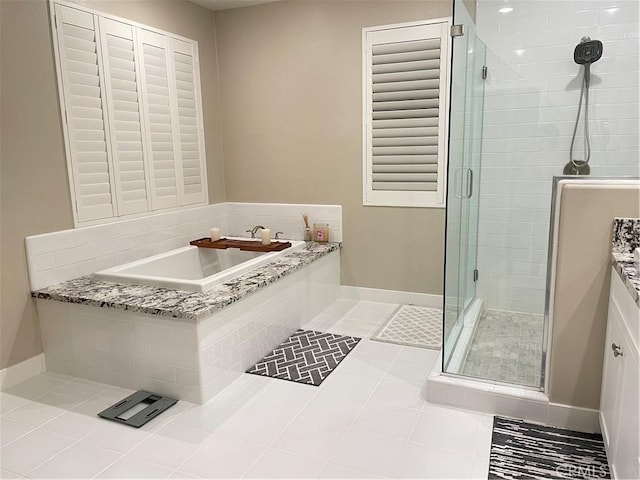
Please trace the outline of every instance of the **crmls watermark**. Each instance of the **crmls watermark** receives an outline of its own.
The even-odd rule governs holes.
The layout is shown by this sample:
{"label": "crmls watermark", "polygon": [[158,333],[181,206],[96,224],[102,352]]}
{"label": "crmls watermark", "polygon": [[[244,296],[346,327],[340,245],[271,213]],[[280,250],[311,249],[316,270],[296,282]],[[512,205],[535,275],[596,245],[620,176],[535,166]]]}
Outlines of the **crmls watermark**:
{"label": "crmls watermark", "polygon": [[555,468],[557,475],[563,478],[580,479],[587,479],[610,478],[610,473],[607,465],[594,465],[562,464]]}

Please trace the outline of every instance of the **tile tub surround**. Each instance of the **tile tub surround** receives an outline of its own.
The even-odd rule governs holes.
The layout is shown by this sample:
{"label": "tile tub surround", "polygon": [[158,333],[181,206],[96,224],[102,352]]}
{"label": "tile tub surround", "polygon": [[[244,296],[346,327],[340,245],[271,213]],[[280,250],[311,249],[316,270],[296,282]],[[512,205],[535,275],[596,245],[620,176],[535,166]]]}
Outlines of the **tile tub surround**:
{"label": "tile tub surround", "polygon": [[102,282],[91,282],[89,277],[61,284],[57,293],[52,289],[36,293],[47,370],[132,389],[142,389],[196,403],[206,402],[292,333],[335,301],[339,293],[340,259],[338,244],[314,244],[306,253],[265,266],[207,293],[194,293],[155,288],[151,290]]}
{"label": "tile tub surround", "polygon": [[640,219],[624,218],[615,218],[614,221],[611,260],[615,270],[620,276],[625,286],[631,295],[634,301],[640,306],[640,270],[634,265],[633,252],[640,244]]}
{"label": "tile tub surround", "polygon": [[246,230],[260,224],[271,229],[273,235],[280,230],[284,239],[303,240],[303,229],[302,212],[308,213],[313,222],[321,222],[330,224],[330,241],[342,242],[342,207],[338,205],[238,203],[221,203],[206,206],[119,221],[111,223],[25,237],[25,244],[31,289],[36,290],[112,267],[188,245],[190,240],[209,236],[211,227],[218,227],[223,235],[247,237]]}

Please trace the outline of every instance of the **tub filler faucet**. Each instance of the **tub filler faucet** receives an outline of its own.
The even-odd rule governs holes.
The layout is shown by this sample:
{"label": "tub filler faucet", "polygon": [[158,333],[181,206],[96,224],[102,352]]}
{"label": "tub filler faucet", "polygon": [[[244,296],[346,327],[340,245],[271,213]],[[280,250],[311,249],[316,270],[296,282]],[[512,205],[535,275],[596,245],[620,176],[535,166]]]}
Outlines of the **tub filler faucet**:
{"label": "tub filler faucet", "polygon": [[256,234],[258,230],[266,228],[260,225],[256,225],[250,230],[246,230],[246,232],[251,234],[251,238],[254,239]]}

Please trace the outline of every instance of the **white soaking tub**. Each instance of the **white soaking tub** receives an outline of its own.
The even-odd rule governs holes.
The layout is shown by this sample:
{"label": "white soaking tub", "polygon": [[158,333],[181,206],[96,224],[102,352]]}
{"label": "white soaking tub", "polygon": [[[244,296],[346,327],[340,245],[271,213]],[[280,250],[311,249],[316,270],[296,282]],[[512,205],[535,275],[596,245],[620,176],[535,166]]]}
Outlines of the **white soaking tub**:
{"label": "white soaking tub", "polygon": [[277,252],[254,252],[240,250],[236,248],[220,249],[201,248],[194,246],[188,246],[104,270],[94,273],[94,279],[126,284],[147,285],[187,291],[203,292],[281,257],[304,247],[305,241],[291,241],[291,247]]}

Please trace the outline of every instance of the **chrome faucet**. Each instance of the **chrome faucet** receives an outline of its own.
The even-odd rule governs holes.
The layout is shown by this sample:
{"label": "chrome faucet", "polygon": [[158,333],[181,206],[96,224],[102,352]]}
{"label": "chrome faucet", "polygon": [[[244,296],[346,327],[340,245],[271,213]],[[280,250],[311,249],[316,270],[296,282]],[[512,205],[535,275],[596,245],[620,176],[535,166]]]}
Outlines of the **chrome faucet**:
{"label": "chrome faucet", "polygon": [[246,232],[251,234],[251,238],[254,239],[256,234],[258,230],[266,228],[260,225],[256,225],[253,229],[249,230],[246,230]]}

